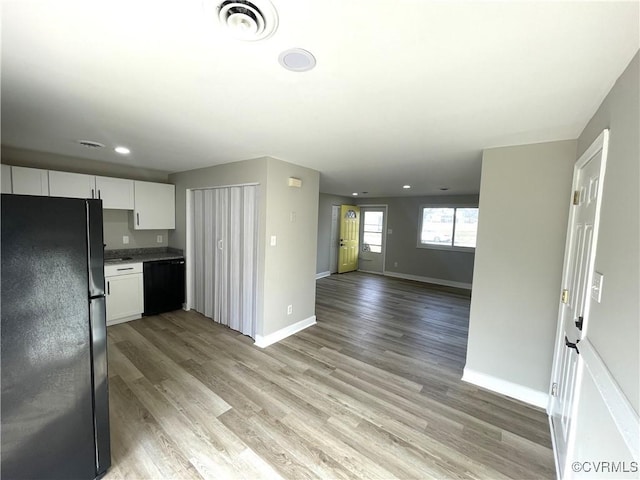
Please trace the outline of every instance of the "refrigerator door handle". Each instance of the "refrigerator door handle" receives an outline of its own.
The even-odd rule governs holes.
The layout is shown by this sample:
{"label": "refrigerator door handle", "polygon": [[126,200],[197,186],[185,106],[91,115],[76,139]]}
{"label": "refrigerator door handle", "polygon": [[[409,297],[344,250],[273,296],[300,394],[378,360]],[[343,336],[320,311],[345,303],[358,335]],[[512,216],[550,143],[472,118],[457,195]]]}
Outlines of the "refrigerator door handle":
{"label": "refrigerator door handle", "polygon": [[95,465],[98,475],[106,471],[111,464],[110,447],[109,415],[108,382],[107,349],[107,335],[105,301],[104,295],[90,300],[90,318],[92,361],[92,377],[94,412],[94,431],[96,451]]}

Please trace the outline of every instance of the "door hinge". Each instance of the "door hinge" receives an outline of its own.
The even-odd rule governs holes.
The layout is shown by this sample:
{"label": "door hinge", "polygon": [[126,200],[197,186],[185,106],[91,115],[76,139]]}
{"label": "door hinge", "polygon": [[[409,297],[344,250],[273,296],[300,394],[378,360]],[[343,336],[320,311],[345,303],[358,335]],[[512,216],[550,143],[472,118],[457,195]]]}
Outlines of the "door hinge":
{"label": "door hinge", "polygon": [[558,384],[554,382],[551,387],[551,396],[555,397],[557,396]]}
{"label": "door hinge", "polygon": [[563,289],[562,292],[561,297],[561,301],[563,304],[567,304],[569,300],[569,290],[567,289]]}
{"label": "door hinge", "polygon": [[575,190],[573,194],[573,205],[579,205],[580,203],[580,192],[579,190]]}

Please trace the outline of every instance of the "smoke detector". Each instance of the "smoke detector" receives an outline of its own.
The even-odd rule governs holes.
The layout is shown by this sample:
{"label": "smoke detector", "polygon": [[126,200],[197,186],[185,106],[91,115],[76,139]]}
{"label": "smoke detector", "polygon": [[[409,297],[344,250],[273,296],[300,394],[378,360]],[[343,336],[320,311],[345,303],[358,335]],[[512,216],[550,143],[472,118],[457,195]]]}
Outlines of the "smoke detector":
{"label": "smoke detector", "polygon": [[276,10],[269,0],[226,0],[219,4],[217,14],[220,24],[227,29],[232,36],[238,39],[246,41],[255,41],[265,39],[271,36],[276,31],[278,24],[278,18]]}

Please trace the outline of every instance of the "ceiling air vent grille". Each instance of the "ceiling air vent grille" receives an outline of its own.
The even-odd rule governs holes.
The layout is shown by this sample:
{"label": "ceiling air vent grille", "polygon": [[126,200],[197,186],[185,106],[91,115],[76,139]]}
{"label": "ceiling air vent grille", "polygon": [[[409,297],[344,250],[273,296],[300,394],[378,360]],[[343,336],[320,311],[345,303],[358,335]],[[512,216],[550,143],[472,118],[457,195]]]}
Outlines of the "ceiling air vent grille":
{"label": "ceiling air vent grille", "polygon": [[85,147],[93,149],[103,148],[106,146],[105,145],[98,142],[87,140],[78,140],[77,143]]}
{"label": "ceiling air vent grille", "polygon": [[218,5],[218,18],[221,24],[236,38],[247,41],[253,41],[265,39],[272,35],[277,28],[278,22],[277,14],[272,4],[267,0],[227,0]]}

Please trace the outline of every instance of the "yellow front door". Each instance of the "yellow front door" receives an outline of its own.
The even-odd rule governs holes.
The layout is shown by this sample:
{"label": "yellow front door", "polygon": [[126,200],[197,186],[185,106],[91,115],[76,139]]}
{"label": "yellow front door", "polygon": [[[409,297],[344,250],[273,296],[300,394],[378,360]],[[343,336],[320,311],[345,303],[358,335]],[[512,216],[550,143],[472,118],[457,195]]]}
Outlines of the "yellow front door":
{"label": "yellow front door", "polygon": [[359,236],[360,208],[356,206],[348,205],[341,205],[340,236],[339,261],[338,269],[338,273],[343,273],[356,270],[358,266]]}

